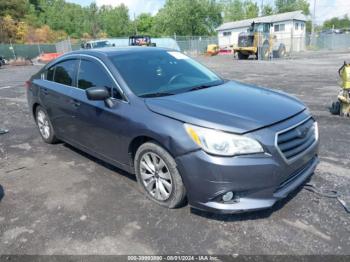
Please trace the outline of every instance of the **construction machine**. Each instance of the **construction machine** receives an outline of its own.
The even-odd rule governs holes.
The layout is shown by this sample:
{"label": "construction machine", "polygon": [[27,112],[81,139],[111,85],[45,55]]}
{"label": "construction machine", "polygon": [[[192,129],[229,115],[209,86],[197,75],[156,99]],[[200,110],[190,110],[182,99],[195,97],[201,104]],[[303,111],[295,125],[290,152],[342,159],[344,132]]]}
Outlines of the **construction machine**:
{"label": "construction machine", "polygon": [[270,33],[272,23],[262,22],[257,23],[253,22],[249,28],[247,32],[243,32],[239,34],[238,41],[238,46],[233,49],[235,53],[237,53],[240,60],[244,59],[248,59],[250,55],[255,55],[258,60],[258,58],[266,60],[273,56],[274,57],[284,57],[286,54],[286,46],[282,43],[278,44],[276,35]]}
{"label": "construction machine", "polygon": [[157,45],[154,43],[152,43],[151,38],[150,36],[144,35],[134,35],[129,37],[129,46],[151,46],[155,47]]}
{"label": "construction machine", "polygon": [[342,66],[338,71],[340,79],[340,84],[341,90],[338,96],[338,101],[334,102],[331,107],[330,110],[332,114],[350,117],[350,64],[346,62],[345,61],[343,65]]}

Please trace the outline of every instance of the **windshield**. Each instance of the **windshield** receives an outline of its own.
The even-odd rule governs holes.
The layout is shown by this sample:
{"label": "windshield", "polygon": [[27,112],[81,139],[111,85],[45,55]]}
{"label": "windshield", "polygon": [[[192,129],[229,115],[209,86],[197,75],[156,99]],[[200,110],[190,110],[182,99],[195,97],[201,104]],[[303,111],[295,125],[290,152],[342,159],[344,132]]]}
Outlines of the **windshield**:
{"label": "windshield", "polygon": [[110,45],[108,41],[98,41],[100,42],[95,42],[94,44],[94,48],[98,48],[109,47]]}
{"label": "windshield", "polygon": [[146,97],[165,95],[171,95],[198,89],[201,87],[207,87],[222,84],[223,80],[218,76],[205,67],[181,53],[175,51],[155,50],[153,51],[129,53],[111,57],[112,62],[118,70],[129,87],[137,96]]}

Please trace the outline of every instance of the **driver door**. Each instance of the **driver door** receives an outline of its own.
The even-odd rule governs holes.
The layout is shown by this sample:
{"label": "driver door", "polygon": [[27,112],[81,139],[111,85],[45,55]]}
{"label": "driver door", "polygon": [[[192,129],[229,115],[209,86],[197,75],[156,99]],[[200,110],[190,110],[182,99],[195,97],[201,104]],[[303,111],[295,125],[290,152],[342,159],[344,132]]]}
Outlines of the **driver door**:
{"label": "driver door", "polygon": [[[121,97],[114,82],[103,66],[98,61],[82,58],[78,69],[77,78],[77,88],[74,88],[71,95],[75,102],[74,114],[75,122],[75,133],[73,137],[74,141],[86,149],[111,160],[119,162],[120,158],[118,154],[122,137],[122,127],[126,120],[125,113],[127,103],[123,102]],[[110,92],[112,98],[117,100],[115,108],[109,108],[104,101],[92,101],[87,99],[85,90],[90,87],[106,87]]]}

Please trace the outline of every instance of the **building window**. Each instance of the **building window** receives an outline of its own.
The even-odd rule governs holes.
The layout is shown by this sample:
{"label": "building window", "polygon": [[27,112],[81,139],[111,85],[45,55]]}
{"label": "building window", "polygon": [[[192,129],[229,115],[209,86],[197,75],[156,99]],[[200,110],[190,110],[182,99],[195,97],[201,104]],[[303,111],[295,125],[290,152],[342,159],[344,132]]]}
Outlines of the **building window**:
{"label": "building window", "polygon": [[231,32],[223,32],[223,36],[231,36]]}
{"label": "building window", "polygon": [[305,25],[304,23],[301,23],[301,29],[303,32]]}
{"label": "building window", "polygon": [[299,30],[299,23],[296,23],[295,26],[295,30]]}
{"label": "building window", "polygon": [[276,32],[285,31],[285,24],[278,24],[274,25],[274,31]]}

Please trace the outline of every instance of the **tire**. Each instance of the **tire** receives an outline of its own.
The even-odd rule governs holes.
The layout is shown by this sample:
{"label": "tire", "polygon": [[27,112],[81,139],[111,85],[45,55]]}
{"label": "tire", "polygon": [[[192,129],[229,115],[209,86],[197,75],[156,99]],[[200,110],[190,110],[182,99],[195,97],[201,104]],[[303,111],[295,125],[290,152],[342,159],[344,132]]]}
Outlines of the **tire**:
{"label": "tire", "polygon": [[278,51],[277,52],[277,58],[284,58],[286,54],[286,50],[285,46],[281,44],[279,47]]}
{"label": "tire", "polygon": [[261,49],[261,55],[260,59],[264,60],[268,60],[270,56],[269,47],[269,45],[268,44],[264,44],[262,48]]}
{"label": "tire", "polygon": [[[134,158],[134,162],[135,172],[140,189],[146,196],[154,202],[164,207],[171,209],[179,207],[184,204],[186,196],[186,191],[180,175],[177,169],[175,160],[173,158],[164,148],[153,142],[146,142],[139,147]],[[152,164],[156,162],[156,166]]]}
{"label": "tire", "polygon": [[249,57],[249,55],[244,54],[240,52],[238,52],[238,59],[241,60],[247,60]]}
{"label": "tire", "polygon": [[331,113],[331,114],[336,115],[340,115],[341,107],[341,105],[339,101],[335,101],[337,102],[333,102],[331,107],[329,109]]}
{"label": "tire", "polygon": [[48,116],[47,112],[43,107],[39,106],[38,105],[35,111],[35,118],[36,124],[39,130],[39,132],[41,136],[44,141],[45,142],[49,144],[54,144],[58,142],[58,140],[56,136],[50,120]]}

